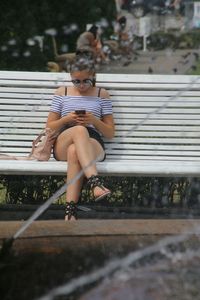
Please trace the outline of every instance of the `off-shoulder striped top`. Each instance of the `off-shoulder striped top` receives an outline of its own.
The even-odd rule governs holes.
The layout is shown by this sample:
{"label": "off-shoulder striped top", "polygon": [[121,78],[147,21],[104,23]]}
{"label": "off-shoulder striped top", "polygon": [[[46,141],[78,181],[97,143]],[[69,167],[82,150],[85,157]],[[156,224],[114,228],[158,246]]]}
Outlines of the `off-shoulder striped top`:
{"label": "off-shoulder striped top", "polygon": [[61,117],[66,116],[67,114],[76,110],[85,110],[92,113],[98,118],[100,119],[104,116],[107,115],[112,114],[112,103],[110,99],[98,97],[99,96],[80,96],[64,95],[62,96],[58,95],[54,95],[52,101],[50,109],[50,111],[58,113]]}

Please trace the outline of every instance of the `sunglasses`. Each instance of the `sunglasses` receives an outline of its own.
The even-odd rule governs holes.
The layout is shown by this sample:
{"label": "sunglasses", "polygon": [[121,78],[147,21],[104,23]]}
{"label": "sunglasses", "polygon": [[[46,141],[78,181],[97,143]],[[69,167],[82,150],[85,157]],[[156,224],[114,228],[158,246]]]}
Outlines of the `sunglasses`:
{"label": "sunglasses", "polygon": [[82,80],[76,79],[71,80],[71,82],[72,82],[74,86],[79,87],[81,86],[81,84],[85,86],[93,86],[94,84],[94,79],[88,78]]}

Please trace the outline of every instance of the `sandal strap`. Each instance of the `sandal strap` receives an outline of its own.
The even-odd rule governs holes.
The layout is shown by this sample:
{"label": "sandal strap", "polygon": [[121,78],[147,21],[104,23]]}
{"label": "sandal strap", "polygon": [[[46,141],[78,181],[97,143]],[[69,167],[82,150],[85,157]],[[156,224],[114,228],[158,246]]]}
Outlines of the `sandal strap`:
{"label": "sandal strap", "polygon": [[[99,175],[91,175],[93,176],[89,177],[87,182],[86,189],[86,193],[88,197],[89,200],[92,192],[92,197],[94,201],[98,201],[98,200],[102,199],[111,193],[110,191],[105,188],[104,184],[104,180],[103,178],[98,176]],[[98,187],[104,191],[104,193],[102,195],[95,197],[94,192],[94,188],[97,187]]]}
{"label": "sandal strap", "polygon": [[96,186],[97,186],[103,189],[103,191],[104,189],[105,191],[104,182],[103,178],[98,176],[99,175],[92,175],[92,176],[88,178],[88,180],[87,184],[89,188],[93,190]]}
{"label": "sandal strap", "polygon": [[65,210],[65,215],[68,216],[69,220],[70,220],[72,216],[76,218],[77,220],[77,204],[73,201],[69,202],[67,202]]}

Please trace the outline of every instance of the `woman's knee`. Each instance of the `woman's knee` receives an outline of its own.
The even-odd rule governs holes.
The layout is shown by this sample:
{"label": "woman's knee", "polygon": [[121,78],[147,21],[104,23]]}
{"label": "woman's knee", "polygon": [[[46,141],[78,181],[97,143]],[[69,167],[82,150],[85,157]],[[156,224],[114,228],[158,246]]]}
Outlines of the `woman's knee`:
{"label": "woman's knee", "polygon": [[86,127],[79,125],[75,126],[73,128],[73,133],[75,136],[82,137],[86,136],[89,137],[88,131]]}
{"label": "woman's knee", "polygon": [[68,147],[67,152],[67,161],[73,162],[77,163],[78,161],[78,159],[76,149],[74,144],[72,144]]}

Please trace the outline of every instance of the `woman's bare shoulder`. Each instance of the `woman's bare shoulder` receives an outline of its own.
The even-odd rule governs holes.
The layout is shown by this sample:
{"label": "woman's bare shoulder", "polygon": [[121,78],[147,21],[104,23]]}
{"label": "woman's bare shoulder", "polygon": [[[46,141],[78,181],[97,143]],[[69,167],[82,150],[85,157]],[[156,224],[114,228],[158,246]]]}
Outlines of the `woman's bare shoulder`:
{"label": "woman's bare shoulder", "polygon": [[64,96],[65,95],[65,91],[66,87],[64,86],[62,86],[58,88],[55,90],[55,95]]}
{"label": "woman's bare shoulder", "polygon": [[109,92],[105,89],[103,88],[101,88],[100,95],[101,98],[110,98]]}

